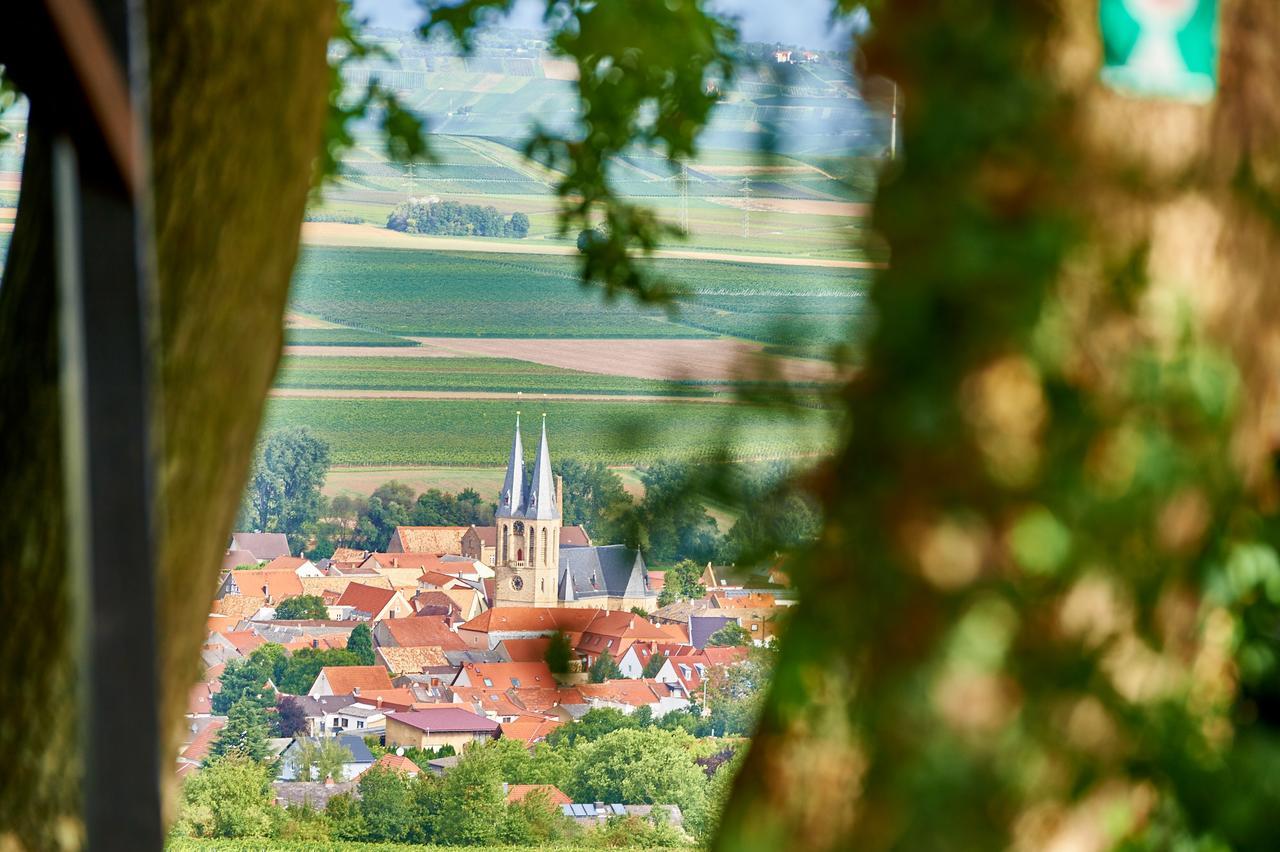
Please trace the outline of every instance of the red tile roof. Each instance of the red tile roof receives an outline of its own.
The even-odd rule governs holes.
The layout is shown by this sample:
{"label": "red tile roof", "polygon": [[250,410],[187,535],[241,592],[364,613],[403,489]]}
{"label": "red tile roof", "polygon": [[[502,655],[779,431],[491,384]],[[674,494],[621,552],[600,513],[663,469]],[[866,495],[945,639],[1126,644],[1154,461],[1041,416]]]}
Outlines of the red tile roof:
{"label": "red tile roof", "polygon": [[183,749],[180,753],[180,757],[196,762],[202,761],[207,756],[218,731],[226,724],[225,720],[216,719],[211,721],[201,729]]}
{"label": "red tile roof", "polygon": [[512,662],[540,662],[545,661],[546,651],[550,644],[550,636],[526,639],[506,639],[500,643]]}
{"label": "red tile roof", "polygon": [[413,776],[418,775],[421,771],[414,762],[403,756],[392,753],[386,753],[379,758],[373,765],[377,767],[398,771]]}
{"label": "red tile roof", "polygon": [[656,703],[659,699],[670,695],[668,688],[651,679],[616,679],[597,684],[582,684],[578,688],[584,698],[610,702],[638,707]]}
{"label": "red tile roof", "polygon": [[460,554],[462,537],[469,528],[461,526],[398,526],[393,534],[392,542],[398,542],[402,551],[410,553],[448,554]]}
{"label": "red tile roof", "polygon": [[583,632],[601,613],[597,610],[589,609],[526,607],[511,606],[491,608],[458,628],[482,633],[501,632],[541,632],[550,633],[558,630]]}
{"label": "red tile roof", "polygon": [[509,688],[534,687],[555,687],[557,683],[545,661],[532,662],[494,663],[467,663],[463,670],[469,681],[469,685],[478,688],[504,690]]}
{"label": "red tile roof", "polygon": [[241,594],[247,596],[259,596],[264,594],[263,587],[267,587],[266,594],[272,597],[277,602],[286,598],[304,594],[301,582],[294,570],[247,570],[232,571],[232,577]]}
{"label": "red tile roof", "polygon": [[286,570],[295,572],[305,564],[308,560],[302,557],[286,556],[279,556],[262,566],[262,570],[267,571]]}
{"label": "red tile roof", "polygon": [[352,581],[337,602],[337,606],[351,606],[355,611],[374,615],[379,614],[395,596],[395,590],[379,588]]}
{"label": "red tile roof", "polygon": [[[532,792],[537,791],[545,793],[550,804],[557,805],[572,804],[572,799],[554,785],[546,784],[531,785],[522,784],[518,785],[509,785],[507,792],[507,800],[509,804],[519,802]],[[503,729],[504,736],[508,736],[506,731],[508,726],[504,724]]]}
{"label": "red tile roof", "polygon": [[499,730],[498,723],[467,710],[458,707],[448,706],[422,709],[392,714],[387,717],[419,730],[441,732],[472,732],[493,733]]}
{"label": "red tile roof", "polygon": [[464,650],[467,646],[462,638],[452,631],[441,616],[425,615],[401,618],[386,619],[381,622],[381,627],[389,633],[396,645],[403,647],[428,646],[440,647],[445,650]]}
{"label": "red tile roof", "polygon": [[346,695],[359,688],[362,698],[377,691],[390,691],[393,687],[385,667],[378,665],[372,666],[330,666],[322,668],[317,677],[325,676],[334,695]]}
{"label": "red tile roof", "polygon": [[369,554],[366,566],[371,567],[375,566],[386,569],[405,569],[414,568],[426,571],[447,571],[449,566],[456,563],[444,562],[440,554],[430,553],[404,552],[389,553],[375,552]]}
{"label": "red tile roof", "polygon": [[220,634],[225,638],[244,656],[248,656],[251,652],[266,642],[259,634],[251,630],[244,631],[227,631]]}

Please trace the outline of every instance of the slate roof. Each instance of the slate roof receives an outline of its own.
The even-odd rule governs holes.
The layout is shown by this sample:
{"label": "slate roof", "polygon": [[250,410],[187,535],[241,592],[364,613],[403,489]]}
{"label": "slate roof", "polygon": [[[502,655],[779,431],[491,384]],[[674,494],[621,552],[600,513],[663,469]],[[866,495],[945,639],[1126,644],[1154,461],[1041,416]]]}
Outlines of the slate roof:
{"label": "slate roof", "polygon": [[728,623],[737,621],[737,619],[720,615],[705,615],[691,614],[689,624],[690,640],[694,647],[700,649],[705,648],[708,638]]}
{"label": "slate roof", "polygon": [[644,597],[657,595],[649,588],[644,560],[639,551],[620,545],[585,547],[565,547],[560,550],[560,579],[559,596],[561,600],[570,601],[594,597]]}
{"label": "slate roof", "polygon": [[280,556],[291,556],[287,536],[283,533],[263,533],[237,532],[233,534],[230,549],[248,551],[254,554],[256,559],[268,561]]}

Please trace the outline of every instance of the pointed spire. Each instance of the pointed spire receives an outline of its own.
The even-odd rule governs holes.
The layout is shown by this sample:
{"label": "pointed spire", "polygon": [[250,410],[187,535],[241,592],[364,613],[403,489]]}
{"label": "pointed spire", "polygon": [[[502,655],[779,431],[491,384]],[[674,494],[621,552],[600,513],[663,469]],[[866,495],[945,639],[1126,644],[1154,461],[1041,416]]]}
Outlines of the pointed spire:
{"label": "pointed spire", "polygon": [[525,516],[530,519],[545,520],[556,519],[560,517],[555,496],[554,481],[549,454],[546,429],[546,416],[544,412],[543,417],[540,443],[533,470]]}
{"label": "pointed spire", "polygon": [[503,486],[499,497],[498,516],[507,517],[519,513],[523,505],[525,476],[519,411],[517,411],[514,436]]}

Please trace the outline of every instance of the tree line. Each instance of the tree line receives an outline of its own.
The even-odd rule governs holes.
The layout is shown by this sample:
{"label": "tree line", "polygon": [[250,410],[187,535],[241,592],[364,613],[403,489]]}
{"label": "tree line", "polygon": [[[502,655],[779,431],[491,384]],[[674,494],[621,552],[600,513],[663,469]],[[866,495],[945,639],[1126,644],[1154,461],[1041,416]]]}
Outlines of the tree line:
{"label": "tree line", "polygon": [[530,220],[524,212],[516,212],[506,219],[493,205],[485,206],[433,199],[413,198],[399,203],[388,216],[386,228],[406,233],[460,236],[501,237],[523,239],[529,234]]}

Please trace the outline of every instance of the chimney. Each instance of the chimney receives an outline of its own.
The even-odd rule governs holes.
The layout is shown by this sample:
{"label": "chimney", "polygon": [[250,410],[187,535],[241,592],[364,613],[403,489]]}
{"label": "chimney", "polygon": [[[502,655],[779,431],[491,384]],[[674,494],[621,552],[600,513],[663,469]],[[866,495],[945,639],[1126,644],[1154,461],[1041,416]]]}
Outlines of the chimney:
{"label": "chimney", "polygon": [[378,708],[381,708],[383,700],[381,696],[379,695],[376,699],[376,705],[374,705]]}
{"label": "chimney", "polygon": [[555,477],[556,502],[557,512],[563,520],[563,476],[558,474]]}

